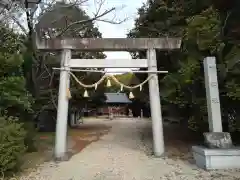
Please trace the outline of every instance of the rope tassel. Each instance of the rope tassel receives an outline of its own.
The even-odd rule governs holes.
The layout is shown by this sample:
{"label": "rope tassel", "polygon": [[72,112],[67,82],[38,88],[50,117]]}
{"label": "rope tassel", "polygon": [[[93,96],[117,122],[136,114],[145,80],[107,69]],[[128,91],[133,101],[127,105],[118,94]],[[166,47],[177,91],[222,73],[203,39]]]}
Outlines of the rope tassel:
{"label": "rope tassel", "polygon": [[120,90],[122,93],[123,89],[123,85],[121,85],[121,88]]}
{"label": "rope tassel", "polygon": [[107,87],[111,87],[111,82],[109,78],[107,81]]}
{"label": "rope tassel", "polygon": [[95,90],[97,90],[98,84],[96,82],[95,86]]}
{"label": "rope tassel", "polygon": [[71,99],[72,98],[71,93],[68,87],[67,90],[67,95],[66,95],[68,99]]}
{"label": "rope tassel", "polygon": [[87,97],[85,98],[89,97],[87,89],[86,91],[85,89],[83,97]]}
{"label": "rope tassel", "polygon": [[129,94],[129,99],[133,99],[134,97],[133,93],[131,91]]}

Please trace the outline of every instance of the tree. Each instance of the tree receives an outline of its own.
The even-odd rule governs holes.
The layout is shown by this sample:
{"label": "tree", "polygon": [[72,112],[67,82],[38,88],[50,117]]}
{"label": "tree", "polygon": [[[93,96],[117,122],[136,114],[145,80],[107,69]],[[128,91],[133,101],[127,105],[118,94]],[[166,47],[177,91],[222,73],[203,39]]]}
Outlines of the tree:
{"label": "tree", "polygon": [[21,42],[24,37],[17,34],[9,27],[1,23],[0,26],[0,39],[1,43],[0,52],[0,122],[0,132],[1,130],[0,140],[2,145],[0,149],[1,149],[1,158],[0,169],[4,172],[9,170],[13,170],[17,166],[19,162],[19,158],[24,154],[25,150],[32,150],[33,146],[33,141],[34,135],[30,134],[29,127],[26,126],[28,120],[31,119],[32,111],[32,104],[33,100],[31,94],[27,91],[25,86],[26,82],[23,73],[22,63],[24,62],[22,54],[25,50],[25,49]]}
{"label": "tree", "polygon": [[2,24],[0,26],[0,32],[1,36],[0,40],[2,45],[0,48],[0,62],[1,60],[0,67],[0,98],[1,96],[0,105],[0,114],[3,115],[19,117],[23,120],[30,111],[31,113],[31,104],[32,100],[31,96],[27,91],[25,87],[25,80],[23,76],[22,66],[23,60],[21,53],[24,50],[22,46],[21,41],[22,37],[16,34],[8,27]]}
{"label": "tree", "polygon": [[[148,1],[139,11],[139,17],[136,21],[134,29],[129,32],[129,37],[148,37],[171,36],[179,36],[183,38],[182,48],[180,52],[158,52],[157,57],[159,60],[158,69],[163,68],[171,72],[164,77],[160,77],[161,96],[168,108],[176,107],[180,113],[177,114],[178,118],[183,117],[184,121],[188,120],[188,125],[193,129],[203,127],[206,131],[206,127],[202,126],[207,119],[206,98],[205,93],[202,61],[205,56],[215,56],[217,61],[220,89],[220,94],[223,116],[223,121],[229,121],[229,118],[236,120],[239,112],[236,102],[238,98],[238,94],[239,82],[237,77],[239,73],[238,64],[239,54],[239,50],[236,45],[237,41],[233,41],[229,38],[231,34],[222,33],[222,29],[226,28],[230,31],[236,31],[235,27],[226,25],[226,13],[219,7],[218,10],[213,8],[220,4],[216,3],[218,2],[185,0],[183,1]],[[229,1],[228,12],[233,11],[233,1]],[[231,21],[238,17],[236,14],[232,16]],[[137,55],[144,56],[144,53],[138,52]],[[236,3],[235,10],[239,7]],[[231,36],[237,38],[237,34]]]}
{"label": "tree", "polygon": [[[90,21],[83,26],[82,24],[68,27],[69,26],[64,27],[63,18],[58,18],[55,22],[54,29],[49,22],[52,22],[52,18],[54,19],[56,15],[60,12],[64,11],[64,16],[68,16],[68,24],[83,20],[90,20],[90,19],[83,10],[76,6],[68,6],[62,3],[58,3],[53,7],[54,11],[47,12],[43,15],[37,26],[37,28],[41,29],[42,33],[47,37],[51,38],[52,37],[58,36],[69,37],[77,37],[81,38],[85,37],[86,38],[90,37],[101,38],[101,34],[91,21]],[[54,57],[51,53],[44,57],[43,63],[48,67],[47,70],[43,66],[42,72],[42,76],[45,76],[45,78],[39,78],[38,85],[42,87],[38,88],[41,90],[39,106],[43,104],[49,104],[50,106],[54,105],[52,102],[48,103],[44,103],[44,100],[50,99],[49,98],[50,93],[56,99],[51,101],[56,101],[58,92],[58,88],[59,80],[58,72],[56,72],[51,84],[51,89],[45,92],[45,90],[49,85],[51,78],[52,67],[59,67],[59,61],[56,52]],[[71,85],[72,93],[73,97],[72,104],[76,105],[83,106],[84,102],[82,96],[84,89],[77,90],[80,88],[79,85],[72,81]],[[84,52],[86,53],[78,52],[73,52],[73,58],[79,58],[77,59],[86,58],[105,58],[105,55],[101,52]],[[85,80],[85,83],[91,83],[88,81],[95,81],[99,78],[100,74],[95,74],[83,72],[76,72],[75,75],[81,80]],[[63,32],[63,29],[68,28],[68,29]],[[91,79],[94,77],[96,79]],[[78,93],[79,95],[75,94]]]}
{"label": "tree", "polygon": [[[40,33],[45,32],[43,37],[48,38],[72,36],[83,37],[101,37],[101,35],[93,24],[97,21],[103,21],[109,23],[113,23],[117,24],[122,22],[125,20],[109,19],[104,19],[105,15],[116,12],[118,8],[114,7],[106,10],[102,9],[104,1],[98,1],[96,4],[96,11],[91,18],[87,16],[85,12],[80,7],[87,1],[75,0],[70,1],[67,3],[60,3],[54,0],[50,1],[40,0],[37,6],[29,6],[28,0],[24,0],[20,1],[6,1],[5,6],[3,6],[2,15],[5,19],[10,19],[13,24],[25,34],[25,43],[27,50],[24,56],[25,63],[24,64],[24,73],[27,80],[27,86],[34,98],[41,99],[41,90],[39,80],[45,82],[50,79],[51,73],[45,62],[54,59],[52,55],[57,55],[56,53],[52,54],[45,54],[37,52],[35,48],[35,32]],[[100,53],[78,53],[77,56],[94,58],[99,57],[105,57]],[[55,97],[51,97],[51,102],[53,103]],[[27,23],[27,27],[22,24],[25,22]],[[37,107],[33,109],[38,109]]]}

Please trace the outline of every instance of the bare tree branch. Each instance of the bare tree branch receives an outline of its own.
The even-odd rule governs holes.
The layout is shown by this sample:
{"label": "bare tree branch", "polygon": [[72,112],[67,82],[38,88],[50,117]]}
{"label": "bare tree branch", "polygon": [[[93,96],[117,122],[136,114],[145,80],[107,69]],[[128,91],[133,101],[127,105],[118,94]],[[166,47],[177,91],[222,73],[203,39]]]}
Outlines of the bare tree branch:
{"label": "bare tree branch", "polygon": [[128,18],[126,18],[120,21],[114,21],[103,19],[98,19],[95,21],[99,21],[112,24],[117,24],[115,25],[119,24],[123,24],[122,23],[127,21],[128,20],[130,19]]}
{"label": "bare tree branch", "polygon": [[[111,19],[101,19],[101,17],[95,20],[97,21],[106,22],[106,23],[115,24],[121,24],[129,19],[130,18],[125,18],[122,20],[117,20],[116,18],[116,14],[113,15],[115,16]],[[99,9],[95,12],[99,13],[101,9],[104,4],[105,0],[99,0],[101,1],[96,3],[99,3]],[[123,10],[121,9],[125,8],[125,6],[120,6],[122,7],[114,7],[115,9],[114,8],[115,13],[117,11]],[[98,0],[94,0],[96,1]]]}
{"label": "bare tree branch", "polygon": [[25,28],[17,18],[14,16],[14,15],[9,17],[18,25],[25,35],[29,34],[28,33],[26,29]]}
{"label": "bare tree branch", "polygon": [[57,35],[55,36],[58,37],[59,37],[63,34],[70,28],[75,25],[84,24],[97,20],[102,17],[111,12],[115,10],[115,8],[111,8],[110,10],[107,10],[101,14],[96,16],[92,18],[91,19],[78,21],[71,23],[65,28]]}

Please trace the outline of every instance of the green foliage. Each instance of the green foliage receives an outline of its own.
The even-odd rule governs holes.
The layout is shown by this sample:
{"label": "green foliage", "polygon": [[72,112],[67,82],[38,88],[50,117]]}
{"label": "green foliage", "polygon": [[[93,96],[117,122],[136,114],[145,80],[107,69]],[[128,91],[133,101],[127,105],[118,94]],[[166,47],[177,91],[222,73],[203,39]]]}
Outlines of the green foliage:
{"label": "green foliage", "polygon": [[[21,42],[21,37],[13,32],[11,29],[1,24],[0,28],[0,32],[2,44],[0,48],[0,116],[7,116],[0,120],[3,121],[4,119],[8,120],[8,117],[14,117],[18,119],[22,122],[31,120],[32,107],[33,99],[26,89],[26,81],[23,75],[22,65],[24,61],[22,55],[24,48]],[[19,138],[26,134],[27,135],[23,137],[23,141],[29,149],[27,150],[34,150],[34,141],[33,143],[34,134],[32,130],[30,131],[28,127],[24,126],[18,127],[18,124],[14,122],[15,123],[9,124],[5,124],[9,126],[9,128],[6,128],[5,133],[11,135],[13,130],[10,127],[12,126],[16,126],[16,131],[19,131],[23,129],[27,130],[27,134],[23,131],[24,133],[20,134]],[[2,146],[2,151],[8,151],[9,146]],[[16,159],[13,159],[11,163],[15,163]]]}
{"label": "green foliage", "polygon": [[185,33],[184,37],[186,42],[187,41],[193,43],[194,43],[198,46],[198,50],[201,51],[205,51],[205,50],[209,51],[209,55],[213,54],[220,49],[215,49],[217,48],[221,48],[222,46],[222,42],[220,38],[221,24],[219,13],[218,13],[211,7],[210,7],[199,14],[194,16],[187,19],[187,26],[185,29]]}
{"label": "green foliage", "polygon": [[26,132],[25,139],[24,137],[24,142],[27,147],[27,150],[25,151],[29,152],[33,152],[37,151],[37,148],[35,144],[36,144],[35,140],[36,134],[36,130],[34,124],[34,122],[30,121],[26,121],[28,122],[23,122],[23,125],[22,126]]}
{"label": "green foliage", "polygon": [[17,115],[19,116],[26,111],[32,110],[31,109],[31,104],[30,100],[31,98],[30,94],[28,94],[25,88],[25,80],[23,77],[17,76],[10,76],[6,77],[0,78],[0,98],[1,96],[0,106],[1,110],[6,110],[11,112],[12,114],[15,110],[15,115]]}
{"label": "green foliage", "polygon": [[1,39],[5,41],[1,43],[4,45],[0,47],[0,113],[7,112],[7,114],[12,116],[16,116],[20,118],[24,118],[24,114],[26,115],[31,109],[31,105],[32,99],[30,94],[26,91],[25,84],[25,79],[22,73],[22,67],[23,59],[21,55],[22,50],[21,37],[15,34],[12,30],[2,24],[0,27]]}
{"label": "green foliage", "polygon": [[20,161],[25,152],[26,148],[25,143],[24,145],[24,140],[26,133],[26,132],[23,128],[21,123],[19,123],[17,118],[13,117],[6,117],[0,116],[0,172],[5,173],[9,171],[16,170],[19,166]]}
{"label": "green foliage", "polygon": [[[175,115],[171,113],[171,108],[173,104],[178,108],[180,113],[178,118],[182,118],[188,121],[189,127],[194,130],[206,130],[207,111],[203,69],[203,59],[207,56],[215,56],[217,61],[217,66],[223,121],[232,121],[239,121],[239,107],[237,103],[239,99],[240,85],[239,77],[240,69],[239,63],[240,51],[238,42],[239,38],[239,21],[235,20],[240,16],[235,12],[240,10],[240,3],[231,1],[226,2],[220,1],[196,1],[192,0],[176,1],[167,1],[163,0],[159,1],[150,0],[140,8],[138,12],[139,16],[136,20],[134,29],[132,29],[128,35],[130,37],[151,37],[174,36],[182,37],[183,42],[180,52],[157,52],[157,58],[159,59],[158,68],[171,72],[163,77],[159,76],[161,94],[163,101],[169,108],[168,110],[173,117]],[[142,52],[138,52],[132,55],[136,57],[144,58],[145,54]],[[227,13],[222,10],[224,3],[227,8]],[[235,126],[240,123],[234,122]],[[218,6],[218,10],[214,9]],[[144,78],[138,77],[142,80]]]}

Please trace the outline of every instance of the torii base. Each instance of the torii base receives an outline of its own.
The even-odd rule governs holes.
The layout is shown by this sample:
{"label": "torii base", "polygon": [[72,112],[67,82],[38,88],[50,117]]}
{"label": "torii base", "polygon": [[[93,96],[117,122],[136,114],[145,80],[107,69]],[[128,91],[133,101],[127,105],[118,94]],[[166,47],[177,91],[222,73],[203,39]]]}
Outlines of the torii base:
{"label": "torii base", "polygon": [[73,154],[72,152],[68,152],[63,155],[64,156],[59,157],[53,156],[53,160],[56,162],[60,162],[69,161],[71,158]]}

